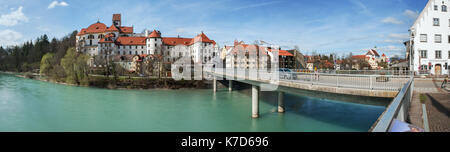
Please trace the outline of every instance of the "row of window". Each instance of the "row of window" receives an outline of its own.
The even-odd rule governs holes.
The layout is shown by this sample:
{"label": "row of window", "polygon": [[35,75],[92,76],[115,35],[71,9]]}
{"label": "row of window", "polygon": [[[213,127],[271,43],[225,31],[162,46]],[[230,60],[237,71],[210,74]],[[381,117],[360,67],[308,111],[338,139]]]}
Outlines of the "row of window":
{"label": "row of window", "polygon": [[[127,51],[117,51],[117,54],[120,55],[127,55]],[[128,54],[131,55],[138,55],[138,51],[133,51],[135,52],[129,51],[128,50]],[[141,50],[140,55],[144,54],[144,51],[142,51]]]}
{"label": "row of window", "polygon": [[[437,43],[442,43],[442,35],[440,34],[435,34],[434,37],[434,42]],[[420,34],[420,42],[426,43],[428,42],[428,38],[427,34]],[[448,35],[448,43],[450,43],[450,35]]]}
{"label": "row of window", "polygon": [[[435,59],[442,59],[442,51],[440,50],[436,50],[435,53]],[[427,54],[427,50],[420,50],[420,57],[424,59],[428,58]],[[448,59],[450,59],[450,51],[448,51]]]}
{"label": "row of window", "polygon": [[[447,6],[446,5],[442,5],[441,8],[442,13],[443,12],[447,12]],[[434,10],[437,11],[439,10],[439,6],[438,5],[434,5]]]}
{"label": "row of window", "polygon": [[[440,18],[433,18],[433,26],[440,26]],[[449,28],[450,26],[450,18],[449,20]]]}

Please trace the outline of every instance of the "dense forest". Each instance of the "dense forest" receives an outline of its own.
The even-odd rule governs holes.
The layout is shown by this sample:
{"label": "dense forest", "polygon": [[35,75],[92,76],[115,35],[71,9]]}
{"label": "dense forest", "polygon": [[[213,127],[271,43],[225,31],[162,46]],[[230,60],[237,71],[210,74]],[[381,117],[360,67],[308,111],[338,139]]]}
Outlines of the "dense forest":
{"label": "dense forest", "polygon": [[54,55],[52,64],[57,64],[54,66],[58,66],[62,58],[65,56],[68,49],[75,46],[76,37],[77,31],[73,31],[73,32],[64,37],[60,39],[54,38],[50,40],[46,34],[38,38],[34,41],[28,41],[21,45],[11,46],[5,48],[0,46],[0,71],[25,72],[37,71],[40,67],[42,57],[46,54],[50,53]]}

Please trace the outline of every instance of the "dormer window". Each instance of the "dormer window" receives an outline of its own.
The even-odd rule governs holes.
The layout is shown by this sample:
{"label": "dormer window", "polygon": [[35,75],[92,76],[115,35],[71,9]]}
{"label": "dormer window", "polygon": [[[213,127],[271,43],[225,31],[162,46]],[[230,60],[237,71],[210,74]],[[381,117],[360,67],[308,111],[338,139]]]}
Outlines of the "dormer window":
{"label": "dormer window", "polygon": [[446,5],[442,5],[442,10],[441,8],[442,12],[447,12],[447,6]]}

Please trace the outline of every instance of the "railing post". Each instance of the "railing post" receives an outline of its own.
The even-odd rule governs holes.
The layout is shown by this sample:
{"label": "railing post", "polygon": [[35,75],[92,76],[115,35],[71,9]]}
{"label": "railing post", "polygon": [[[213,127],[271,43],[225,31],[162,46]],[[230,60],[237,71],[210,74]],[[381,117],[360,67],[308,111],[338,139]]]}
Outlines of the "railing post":
{"label": "railing post", "polygon": [[372,91],[373,87],[372,84],[373,86],[372,82],[373,84],[372,80],[372,76],[369,76],[370,80],[369,79],[370,83],[369,89],[371,89]]}
{"label": "railing post", "polygon": [[339,87],[339,77],[340,76],[336,75],[336,87]]}

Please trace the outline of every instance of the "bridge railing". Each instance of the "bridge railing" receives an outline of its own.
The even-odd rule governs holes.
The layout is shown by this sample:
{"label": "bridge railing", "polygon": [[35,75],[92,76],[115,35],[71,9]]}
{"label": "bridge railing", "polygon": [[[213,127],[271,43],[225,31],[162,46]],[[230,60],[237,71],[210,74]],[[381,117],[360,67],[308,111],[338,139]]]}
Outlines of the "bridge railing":
{"label": "bridge railing", "polygon": [[[405,83],[406,83],[410,80],[411,76],[403,75],[372,75],[350,74],[338,74],[320,73],[298,72],[280,72],[277,80],[287,82],[308,84],[315,85],[321,85],[333,87],[352,88],[362,89],[377,90],[386,90],[399,91]],[[234,77],[244,78],[250,81],[250,77],[254,80],[269,80],[266,78],[271,78],[273,81],[273,72],[266,70],[254,70],[254,72],[257,72],[257,78],[250,76],[248,69],[219,69],[221,70],[216,70],[218,75],[225,75],[225,70],[230,75],[229,71],[234,71]]]}
{"label": "bridge railing", "polygon": [[391,128],[390,129],[392,122],[396,119],[402,121],[406,120],[408,116],[409,107],[411,102],[414,89],[414,78],[412,77],[403,87],[396,97],[395,97],[391,103],[383,113],[374,124],[369,131],[372,132],[388,132]]}
{"label": "bridge railing", "polygon": [[[402,70],[332,70],[320,69],[319,68],[318,73],[337,74],[350,74],[369,75],[414,75],[414,71]],[[298,72],[313,73],[316,71],[305,69],[292,69],[293,72]]]}
{"label": "bridge railing", "polygon": [[297,82],[309,83],[313,85],[322,85],[334,87],[351,88],[363,89],[378,90],[391,90],[396,91],[400,90],[403,85],[408,81],[411,76],[391,75],[371,75],[349,74],[337,74],[315,73],[310,73],[292,72],[293,77],[292,79],[288,79],[281,77],[281,80]]}

